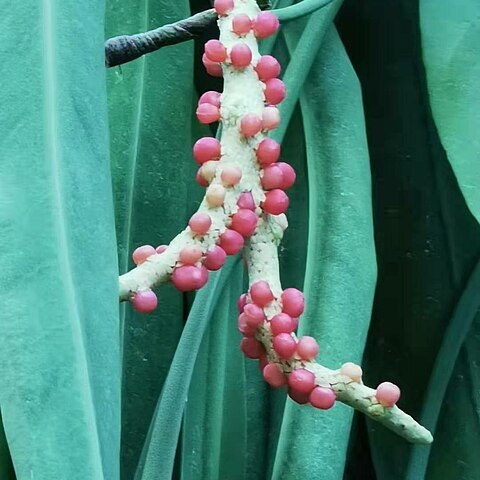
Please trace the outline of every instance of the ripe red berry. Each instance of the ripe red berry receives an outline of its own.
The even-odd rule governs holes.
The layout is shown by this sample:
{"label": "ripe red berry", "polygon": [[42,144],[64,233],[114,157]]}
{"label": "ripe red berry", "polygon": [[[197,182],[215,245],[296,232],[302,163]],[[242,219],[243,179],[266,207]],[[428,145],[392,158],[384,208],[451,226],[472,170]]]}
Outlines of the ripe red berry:
{"label": "ripe red berry", "polygon": [[250,65],[252,58],[252,54],[251,50],[248,45],[241,43],[236,43],[232,48],[230,54],[230,58],[232,65],[236,68],[244,68]]}
{"label": "ripe red berry", "polygon": [[278,30],[279,26],[279,21],[277,16],[271,12],[260,12],[254,21],[254,32],[257,38],[265,38],[273,34]]}
{"label": "ripe red berry", "polygon": [[219,246],[215,245],[213,248],[207,251],[204,263],[204,265],[208,270],[215,271],[219,270],[224,264],[227,256],[225,251]]}
{"label": "ripe red berry", "polygon": [[257,157],[258,162],[262,165],[268,165],[273,163],[277,161],[280,155],[281,148],[279,143],[274,140],[269,138],[264,138],[259,144],[256,151]]}
{"label": "ripe red berry", "polygon": [[270,321],[270,325],[272,333],[275,336],[280,334],[285,333],[289,334],[293,332],[294,328],[294,324],[291,317],[284,313],[279,313],[273,317]]}
{"label": "ripe red berry", "polygon": [[323,387],[317,386],[310,392],[309,400],[313,407],[325,410],[332,408],[336,400],[336,396],[332,389]]}
{"label": "ripe red berry", "polygon": [[247,209],[239,209],[231,218],[231,223],[230,228],[236,231],[245,237],[251,236],[254,232],[257,224],[258,218],[256,214],[252,211]]}
{"label": "ripe red berry", "polygon": [[254,282],[251,286],[250,291],[250,295],[252,299],[253,303],[261,307],[265,306],[269,303],[274,300],[274,296],[267,281],[261,281]]}
{"label": "ripe red berry", "polygon": [[249,358],[256,359],[260,358],[264,352],[264,347],[259,341],[252,337],[247,337],[242,339],[241,344],[241,349],[245,355]]}
{"label": "ripe red berry", "polygon": [[262,209],[267,213],[274,215],[278,215],[285,212],[288,208],[289,204],[289,200],[287,195],[281,189],[275,189],[265,193],[265,199],[261,205]]}
{"label": "ripe red berry", "polygon": [[291,388],[296,391],[301,393],[308,394],[312,391],[315,386],[315,377],[313,373],[305,369],[301,368],[292,371],[288,378],[288,383]]}
{"label": "ripe red berry", "polygon": [[259,60],[255,68],[259,78],[262,81],[266,81],[272,78],[278,77],[281,72],[281,67],[278,61],[272,56],[268,55],[263,55]]}
{"label": "ripe red berry", "polygon": [[279,388],[287,384],[287,379],[276,363],[268,363],[263,369],[262,373],[265,380],[268,384],[275,388]]}
{"label": "ripe red berry", "polygon": [[140,313],[149,313],[153,311],[157,307],[158,301],[156,294],[151,290],[144,291],[140,291],[135,293],[132,301],[133,308]]}
{"label": "ripe red berry", "polygon": [[244,239],[242,235],[235,231],[231,229],[226,229],[224,233],[220,236],[219,240],[219,244],[222,249],[229,255],[236,255],[243,248],[244,244]]}
{"label": "ripe red berry", "polygon": [[274,337],[273,342],[273,347],[278,356],[282,359],[288,360],[293,356],[296,350],[297,343],[295,339],[291,335],[287,333],[281,333]]}
{"label": "ripe red berry", "polygon": [[317,356],[319,349],[317,341],[313,337],[307,336],[303,336],[298,340],[297,349],[297,355],[303,360],[311,360]]}
{"label": "ripe red berry", "polygon": [[227,53],[226,49],[222,43],[218,40],[213,39],[206,42],[205,47],[205,55],[211,62],[220,63],[225,61],[227,57]]}

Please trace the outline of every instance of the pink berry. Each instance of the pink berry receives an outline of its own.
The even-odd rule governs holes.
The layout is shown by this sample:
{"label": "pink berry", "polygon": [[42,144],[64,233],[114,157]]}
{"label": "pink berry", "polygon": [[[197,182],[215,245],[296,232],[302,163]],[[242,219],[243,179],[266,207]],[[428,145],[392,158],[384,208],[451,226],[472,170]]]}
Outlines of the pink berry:
{"label": "pink berry", "polygon": [[246,209],[239,209],[231,218],[231,223],[230,228],[236,231],[245,237],[251,236],[254,232],[256,228],[258,219],[257,215],[253,211]]}
{"label": "pink berry", "polygon": [[267,131],[277,128],[280,122],[280,116],[279,112],[277,108],[272,106],[264,108],[262,115],[262,129]]}
{"label": "pink berry", "polygon": [[197,107],[196,114],[199,121],[203,124],[208,124],[216,122],[220,119],[220,112],[219,108],[213,105],[207,103],[203,103]]}
{"label": "pink berry", "polygon": [[291,399],[297,403],[301,405],[305,405],[305,404],[309,403],[309,393],[302,393],[295,390],[291,388],[288,389],[288,394]]}
{"label": "pink berry", "polygon": [[262,128],[262,119],[254,114],[247,114],[241,119],[240,126],[240,130],[242,134],[248,137],[254,136],[260,132]]}
{"label": "pink berry", "polygon": [[212,221],[209,215],[205,213],[195,213],[190,219],[188,223],[190,227],[194,234],[203,235],[207,233],[211,227]]}
{"label": "pink berry", "polygon": [[215,138],[211,137],[203,137],[196,141],[193,148],[193,152],[194,158],[197,163],[202,164],[208,161],[213,160],[220,158],[221,152],[221,145],[219,141]]}
{"label": "pink berry", "polygon": [[215,271],[219,270],[224,264],[226,260],[226,252],[219,246],[215,245],[213,248],[207,251],[204,263],[204,265],[208,270]]}
{"label": "pink berry", "polygon": [[288,378],[288,383],[291,388],[296,391],[301,393],[308,394],[314,389],[315,385],[315,377],[313,373],[305,369],[301,368],[292,371]]}
{"label": "pink berry", "polygon": [[262,209],[267,213],[274,215],[278,215],[285,212],[288,208],[289,204],[289,200],[287,195],[281,189],[275,189],[265,193],[265,201],[261,205]]}
{"label": "pink berry", "polygon": [[132,302],[133,308],[140,313],[149,313],[155,310],[156,306],[157,308],[158,300],[156,294],[151,290],[147,290],[145,291],[140,291],[135,293]]}
{"label": "pink berry", "polygon": [[274,300],[274,296],[267,281],[260,280],[253,283],[250,288],[250,295],[252,299],[253,303],[261,307],[265,306],[269,303]]}
{"label": "pink berry", "polygon": [[246,314],[242,313],[241,313],[238,318],[238,328],[241,333],[246,337],[253,337],[255,333],[256,329],[248,325],[247,320],[248,318]]}
{"label": "pink berry", "polygon": [[216,63],[220,63],[225,61],[227,57],[227,51],[223,44],[218,40],[213,39],[205,42],[205,54],[207,58],[211,61]]}
{"label": "pink berry", "polygon": [[232,28],[233,32],[240,36],[245,35],[251,30],[252,26],[252,22],[249,16],[245,14],[238,14],[233,17],[232,24]]}
{"label": "pink berry", "polygon": [[310,402],[313,407],[325,410],[327,410],[333,407],[336,400],[336,396],[332,389],[318,386],[311,391],[309,398]]}
{"label": "pink berry", "polygon": [[270,79],[274,78],[280,75],[281,71],[281,67],[278,61],[272,56],[268,55],[263,55],[259,60],[255,68],[259,78],[262,81],[266,81]]}
{"label": "pink berry", "polygon": [[303,360],[311,360],[317,356],[319,349],[317,342],[313,337],[309,336],[303,336],[298,340],[297,349],[297,355]]}
{"label": "pink berry", "polygon": [[145,245],[137,248],[136,248],[132,254],[132,258],[135,264],[139,265],[143,263],[147,260],[148,257],[157,253],[155,248],[153,246],[149,245]]}
{"label": "pink berry", "polygon": [[270,363],[265,366],[262,372],[264,378],[267,383],[271,386],[275,388],[279,388],[287,384],[287,379],[276,363]]}
{"label": "pink berry", "polygon": [[256,208],[254,200],[252,195],[251,192],[243,192],[240,196],[237,202],[237,206],[241,209],[246,209],[250,210],[255,211]]}
{"label": "pink berry", "polygon": [[291,317],[292,319],[292,331],[295,331],[297,329],[299,322],[299,321],[298,317]]}
{"label": "pink berry", "polygon": [[167,250],[168,246],[169,245],[161,245],[157,247],[156,248],[156,252],[157,254],[161,254],[165,251]]}
{"label": "pink berry", "polygon": [[266,87],[264,93],[266,102],[271,105],[277,105],[283,101],[286,94],[286,90],[285,85],[282,80],[277,78],[273,78],[265,82]]}
{"label": "pink berry", "polygon": [[199,185],[203,187],[208,187],[209,184],[207,180],[203,177],[201,169],[201,166],[197,171],[196,176],[196,180]]}
{"label": "pink berry", "polygon": [[172,276],[172,282],[177,289],[183,292],[197,290],[203,287],[208,282],[208,270],[204,267],[198,267],[191,265],[187,265],[174,268]]}
{"label": "pink berry", "polygon": [[215,176],[218,164],[218,162],[214,160],[212,160],[205,162],[201,167],[201,174],[204,179],[208,182],[212,181]]}
{"label": "pink berry", "polygon": [[288,164],[284,162],[279,162],[275,164],[282,170],[283,176],[283,180],[282,184],[279,188],[285,190],[291,187],[295,183],[296,175],[294,169]]}
{"label": "pink berry", "polygon": [[206,194],[206,199],[210,207],[218,207],[223,205],[225,198],[226,194],[226,190],[222,185],[218,184],[211,184],[208,188]]}
{"label": "pink berry", "polygon": [[269,364],[268,359],[265,353],[261,355],[259,359],[259,369],[261,373],[263,373],[263,369]]}
{"label": "pink berry", "polygon": [[274,337],[273,342],[273,347],[278,356],[282,359],[289,360],[294,354],[296,349],[297,343],[295,339],[291,335],[287,333],[280,333]]}
{"label": "pink berry", "polygon": [[245,355],[249,358],[256,359],[260,358],[264,352],[264,347],[259,341],[252,337],[242,338],[241,345],[241,349]]}
{"label": "pink berry", "polygon": [[247,294],[245,293],[243,293],[239,298],[237,302],[237,306],[239,313],[242,313],[244,310],[245,305],[246,307],[247,301]]}
{"label": "pink berry", "polygon": [[272,333],[275,336],[280,334],[285,333],[289,334],[293,332],[294,328],[293,327],[294,325],[290,316],[284,313],[279,313],[273,317],[270,321],[270,325]]}
{"label": "pink berry", "polygon": [[257,158],[258,162],[262,165],[268,165],[277,162],[280,155],[281,148],[279,143],[274,140],[269,138],[264,138],[259,144],[257,148]]}
{"label": "pink berry", "polygon": [[234,6],[234,1],[232,0],[215,0],[214,3],[214,8],[219,16],[222,15],[226,15],[231,11],[233,10]]}
{"label": "pink berry", "polygon": [[222,170],[221,175],[222,182],[227,186],[233,186],[239,183],[242,177],[242,171],[238,167],[232,166],[227,166]]}
{"label": "pink berry", "polygon": [[386,407],[391,407],[395,405],[398,401],[400,397],[400,390],[398,386],[390,382],[384,382],[377,386],[375,397],[376,396],[377,401],[383,406]]}
{"label": "pink berry", "polygon": [[279,26],[279,22],[278,17],[274,14],[270,12],[261,12],[256,18],[254,22],[254,32],[256,37],[262,39],[272,35],[278,30]]}
{"label": "pink berry", "polygon": [[179,261],[182,263],[192,265],[199,261],[202,257],[203,253],[200,247],[195,245],[190,245],[185,247],[180,250],[179,255]]}
{"label": "pink berry", "polygon": [[269,165],[264,168],[262,178],[261,177],[262,187],[266,190],[271,190],[281,188],[284,182],[284,177],[282,169],[276,164],[272,164],[274,165]]}
{"label": "pink berry", "polygon": [[198,102],[198,105],[205,103],[207,103],[215,106],[219,108],[220,106],[220,102],[221,96],[220,92],[214,91],[208,91],[201,95],[201,96]]}
{"label": "pink berry", "polygon": [[219,243],[220,247],[224,249],[227,255],[235,255],[243,248],[244,244],[244,239],[242,235],[235,231],[230,229],[226,229],[224,233],[219,237]]}
{"label": "pink berry", "polygon": [[222,77],[223,73],[221,65],[219,63],[213,62],[206,57],[205,53],[202,57],[202,61],[205,67],[208,74],[215,77]]}
{"label": "pink berry", "polygon": [[282,311],[288,314],[293,317],[299,317],[304,311],[304,297],[303,293],[299,290],[294,288],[288,288],[283,291],[281,295],[282,307]]}
{"label": "pink berry", "polygon": [[351,378],[352,380],[356,382],[360,382],[363,374],[362,369],[360,366],[355,364],[351,362],[346,362],[348,363],[343,364],[340,370],[341,374]]}
{"label": "pink berry", "polygon": [[250,65],[252,58],[252,53],[250,48],[246,44],[240,43],[236,43],[232,48],[230,52],[230,58],[232,65],[236,68],[244,68]]}
{"label": "pink berry", "polygon": [[247,317],[247,324],[253,328],[257,328],[262,325],[265,320],[265,315],[263,309],[254,304],[247,304],[244,309],[244,312]]}

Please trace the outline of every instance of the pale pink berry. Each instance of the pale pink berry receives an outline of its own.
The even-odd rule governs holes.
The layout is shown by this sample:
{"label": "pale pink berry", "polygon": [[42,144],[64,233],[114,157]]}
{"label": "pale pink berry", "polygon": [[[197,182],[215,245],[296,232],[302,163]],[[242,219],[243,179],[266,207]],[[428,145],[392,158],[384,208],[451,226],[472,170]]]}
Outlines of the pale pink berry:
{"label": "pale pink berry", "polygon": [[237,206],[242,209],[246,209],[250,210],[255,211],[256,208],[254,200],[252,195],[251,192],[243,192],[240,196],[237,202]]}
{"label": "pale pink berry", "polygon": [[227,57],[227,51],[225,47],[220,40],[211,39],[205,43],[205,54],[208,59],[213,62],[220,63],[225,61]]}
{"label": "pale pink berry", "polygon": [[241,333],[246,337],[253,337],[255,333],[256,329],[256,328],[249,326],[247,322],[248,318],[246,314],[242,313],[241,313],[238,318],[238,328]]}
{"label": "pale pink berry", "polygon": [[383,406],[386,407],[391,407],[395,405],[398,401],[400,397],[400,390],[398,386],[390,382],[384,382],[377,386],[375,397],[376,396],[377,401]]}
{"label": "pale pink berry", "polygon": [[247,304],[245,307],[243,312],[247,315],[247,324],[253,328],[258,328],[265,320],[265,315],[263,309],[254,304]]}
{"label": "pale pink berry", "polygon": [[309,400],[312,406],[319,409],[327,410],[333,407],[335,403],[336,399],[336,395],[332,389],[323,387],[317,386],[310,392]]}
{"label": "pale pink berry", "polygon": [[362,368],[358,365],[351,362],[346,362],[348,363],[343,364],[340,370],[340,373],[350,378],[354,381],[356,382],[360,382],[362,378],[363,373]]}
{"label": "pale pink berry", "polygon": [[259,369],[261,373],[263,373],[263,369],[267,366],[269,362],[266,354],[264,353],[260,356],[259,361]]}
{"label": "pale pink berry", "polygon": [[262,39],[272,35],[278,30],[279,26],[279,21],[277,16],[271,12],[260,12],[254,21],[254,26],[253,24],[254,32],[256,37]]}
{"label": "pale pink berry", "polygon": [[265,82],[266,87],[264,93],[266,102],[271,105],[277,105],[283,101],[286,94],[286,90],[285,85],[282,80],[277,78],[273,78]]}
{"label": "pale pink berry", "polygon": [[188,223],[191,229],[195,234],[202,235],[206,234],[210,228],[212,223],[211,217],[205,213],[195,213],[190,219]]}
{"label": "pale pink berry", "polygon": [[147,260],[148,257],[157,253],[155,248],[153,246],[149,245],[145,245],[139,247],[135,249],[132,255],[133,262],[137,265],[139,265],[143,263]]}
{"label": "pale pink berry", "polygon": [[225,198],[226,194],[226,190],[222,185],[218,184],[211,184],[208,188],[206,192],[206,199],[210,207],[218,207],[223,205]]}
{"label": "pale pink berry", "polygon": [[220,102],[221,96],[220,92],[214,91],[207,91],[199,98],[198,105],[205,103],[207,103],[213,105],[217,107],[220,107]]}
{"label": "pale pink berry", "polygon": [[268,165],[277,162],[280,155],[281,148],[279,143],[274,140],[269,138],[264,138],[259,144],[256,151],[257,157],[258,162],[262,165]]}
{"label": "pale pink berry", "polygon": [[282,169],[276,164],[272,164],[274,165],[269,165],[264,168],[262,178],[261,177],[262,187],[266,190],[271,190],[281,188],[284,182],[284,175]]}
{"label": "pale pink berry", "polygon": [[251,236],[254,232],[257,225],[258,218],[256,214],[252,211],[247,209],[239,209],[231,218],[231,223],[230,228],[236,231],[245,237]]}
{"label": "pale pink berry", "polygon": [[199,267],[191,265],[186,265],[174,268],[172,276],[172,283],[177,289],[183,292],[197,290],[203,287],[208,282],[208,271],[204,266]]}
{"label": "pale pink berry", "polygon": [[251,137],[254,136],[260,132],[262,128],[262,119],[254,114],[246,114],[241,120],[240,125],[240,129],[241,133],[247,137]]}
{"label": "pale pink berry", "polygon": [[238,167],[232,166],[227,166],[222,170],[221,175],[221,179],[225,186],[233,186],[239,183],[242,177],[242,171]]}
{"label": "pale pink berry", "polygon": [[219,63],[213,62],[207,58],[208,57],[204,54],[203,53],[202,60],[208,74],[215,77],[222,77],[223,73],[221,65]]}
{"label": "pale pink berry", "polygon": [[215,245],[213,248],[207,251],[204,263],[204,266],[209,270],[216,271],[220,269],[224,265],[227,256],[225,251],[219,246]]}
{"label": "pale pink berry", "polygon": [[156,252],[157,254],[161,254],[165,251],[167,250],[168,246],[169,245],[161,245],[157,247],[156,248]]}
{"label": "pale pink berry", "polygon": [[139,291],[135,293],[132,302],[133,308],[140,313],[149,313],[155,310],[156,306],[157,308],[158,300],[156,294],[151,290],[147,290],[145,291]]}
{"label": "pale pink berry", "polygon": [[295,288],[287,288],[282,292],[281,297],[282,307],[282,311],[288,314],[293,317],[299,317],[304,311],[304,297],[303,293],[299,290]]}
{"label": "pale pink berry", "polygon": [[279,63],[273,56],[269,55],[263,55],[259,60],[255,68],[256,71],[260,80],[265,81],[279,76],[281,72],[281,67]]}
{"label": "pale pink berry", "polygon": [[229,255],[236,255],[243,248],[244,244],[244,239],[242,235],[235,231],[230,229],[226,229],[224,233],[220,236],[219,240],[219,244],[225,251]]}
{"label": "pale pink berry", "polygon": [[313,373],[305,369],[301,368],[292,371],[288,378],[288,383],[291,388],[296,391],[301,393],[308,394],[314,389],[315,385],[315,377]]}
{"label": "pale pink berry", "polygon": [[280,333],[273,338],[273,347],[278,356],[282,359],[289,360],[294,354],[296,349],[297,343],[295,339],[291,335],[287,333]]}
{"label": "pale pink berry", "polygon": [[252,58],[252,54],[251,50],[248,45],[241,43],[236,43],[232,48],[230,52],[230,58],[232,65],[236,68],[244,68],[251,64]]}
{"label": "pale pink berry", "polygon": [[232,28],[233,32],[240,36],[245,35],[251,30],[252,26],[252,22],[249,16],[245,14],[238,14],[233,17],[232,24]]}
{"label": "pale pink berry", "polygon": [[233,10],[234,6],[234,1],[232,0],[215,0],[214,3],[214,8],[219,16],[223,15],[227,15],[229,12]]}
{"label": "pale pink berry", "polygon": [[272,317],[270,321],[270,325],[272,333],[275,336],[280,334],[285,333],[289,334],[293,332],[294,328],[294,323],[292,322],[292,318],[288,315],[284,313],[280,313]]}
{"label": "pale pink berry", "polygon": [[279,388],[287,384],[287,378],[279,368],[279,366],[275,363],[268,363],[263,369],[262,373],[265,380],[269,385],[275,388]]}
{"label": "pale pink berry", "polygon": [[296,175],[294,169],[288,164],[284,162],[279,162],[275,164],[282,170],[283,176],[283,180],[282,184],[279,188],[285,190],[291,187],[295,183]]}
{"label": "pale pink berry", "polygon": [[245,305],[246,307],[247,301],[247,294],[245,293],[243,293],[239,298],[237,302],[237,306],[239,313],[242,313],[244,310]]}
{"label": "pale pink berry", "polygon": [[309,336],[302,336],[298,341],[296,354],[303,360],[311,360],[317,356],[319,349],[317,341],[313,337]]}
{"label": "pale pink berry", "polygon": [[253,283],[250,288],[250,295],[253,303],[261,307],[265,306],[274,300],[274,296],[267,281],[261,280]]}
{"label": "pale pink berry", "polygon": [[272,106],[264,108],[262,115],[262,129],[267,131],[277,128],[280,122],[280,114],[277,108]]}
{"label": "pale pink berry", "polygon": [[298,326],[299,322],[299,321],[298,317],[291,317],[292,319],[292,331],[296,330]]}
{"label": "pale pink berry", "polygon": [[208,187],[209,184],[207,180],[203,177],[201,169],[201,166],[197,171],[196,176],[196,180],[199,185],[203,187]]}
{"label": "pale pink berry", "polygon": [[288,389],[288,394],[291,399],[297,403],[301,405],[305,405],[305,404],[309,403],[309,393],[302,393],[295,390],[291,388]]}
{"label": "pale pink berry", "polygon": [[198,164],[202,164],[208,161],[212,160],[216,160],[220,158],[221,152],[221,145],[219,141],[215,138],[211,137],[203,137],[196,141],[193,148],[193,155],[195,160]]}
{"label": "pale pink berry", "polygon": [[210,124],[216,122],[220,119],[220,112],[219,108],[213,105],[207,103],[203,103],[197,107],[196,115],[201,124]]}
{"label": "pale pink berry", "polygon": [[242,339],[241,344],[241,349],[245,355],[249,358],[256,359],[260,358],[264,352],[264,347],[259,341],[252,337],[247,337]]}
{"label": "pale pink berry", "polygon": [[204,179],[208,182],[209,182],[214,178],[216,171],[218,163],[217,161],[212,160],[204,163],[201,167],[201,174]]}
{"label": "pale pink berry", "polygon": [[179,261],[182,263],[192,265],[199,261],[202,257],[203,253],[200,247],[195,245],[190,245],[181,249],[179,253]]}
{"label": "pale pink berry", "polygon": [[278,215],[285,212],[288,208],[289,204],[289,200],[287,195],[281,189],[275,189],[265,193],[265,199],[261,205],[262,209],[267,213],[274,215]]}

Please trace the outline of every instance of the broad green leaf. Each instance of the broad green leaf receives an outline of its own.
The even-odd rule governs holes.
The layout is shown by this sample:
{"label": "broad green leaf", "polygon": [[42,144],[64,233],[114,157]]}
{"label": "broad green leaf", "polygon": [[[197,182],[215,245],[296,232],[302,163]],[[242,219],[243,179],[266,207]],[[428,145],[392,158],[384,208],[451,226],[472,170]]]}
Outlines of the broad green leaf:
{"label": "broad green leaf", "polygon": [[478,100],[480,69],[480,61],[477,48],[480,43],[480,3],[475,0],[462,0],[454,2],[447,0],[420,0],[420,22],[422,41],[422,51],[426,72],[429,96],[433,116],[442,144],[445,149],[468,205],[476,219],[480,222],[480,137],[478,133],[480,125],[480,104]]}
{"label": "broad green leaf", "polygon": [[[192,79],[193,63],[193,43],[186,43],[166,48],[130,63],[108,71],[109,114],[117,232],[121,273],[133,267],[130,258],[131,252],[140,245],[147,244],[157,245],[169,242],[185,225],[191,212],[189,191],[195,182],[195,163],[192,157],[193,140],[191,130],[192,104],[194,100]],[[128,304],[124,308],[122,318],[124,326],[123,349],[122,479],[132,480],[162,386],[169,369],[184,322],[184,297],[170,285],[158,288],[159,308],[151,315],[136,315]],[[190,16],[188,1],[136,1],[127,3],[117,0],[107,0],[107,36],[144,31]]]}
{"label": "broad green leaf", "polygon": [[1,302],[0,398],[4,427],[18,479],[115,479],[119,477],[120,385],[117,261],[109,159],[103,42],[104,2],[43,0],[12,3],[3,13],[1,34],[2,77],[0,124],[6,129],[0,140],[1,183],[0,188],[0,240]]}
{"label": "broad green leaf", "polygon": [[[307,264],[304,288],[308,308],[301,321],[299,333],[316,336],[320,345],[320,361],[330,367],[336,367],[348,360],[360,362],[370,317],[376,270],[371,212],[370,176],[359,84],[336,32],[330,28],[305,84],[301,98],[307,149],[309,200],[309,230]],[[351,410],[341,404],[326,413],[307,407],[301,407],[288,400],[285,411],[273,475],[275,479],[311,478],[334,479],[341,478],[344,467],[352,414]],[[289,27],[284,30],[290,49],[301,32],[301,26]]]}

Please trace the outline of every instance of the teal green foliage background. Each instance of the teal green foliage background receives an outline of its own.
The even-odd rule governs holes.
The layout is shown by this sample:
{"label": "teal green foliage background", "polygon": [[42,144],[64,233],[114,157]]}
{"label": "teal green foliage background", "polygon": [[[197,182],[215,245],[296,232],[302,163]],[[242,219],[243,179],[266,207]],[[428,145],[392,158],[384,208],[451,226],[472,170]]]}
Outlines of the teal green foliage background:
{"label": "teal green foliage background", "polygon": [[[307,18],[284,24],[273,48],[291,88],[282,109],[284,125],[275,135],[282,141],[282,158],[296,167],[297,183],[290,191],[289,225],[280,249],[282,284],[303,289],[308,303],[299,331],[319,338],[321,363],[335,368],[346,361],[363,361],[366,383],[373,386],[388,378],[402,386],[401,406],[434,431],[433,446],[413,446],[340,404],[326,413],[292,403],[283,392],[268,389],[255,362],[240,355],[235,303],[248,282],[241,259],[233,259],[196,295],[183,296],[167,284],[158,290],[159,308],[152,316],[139,315],[117,301],[117,276],[131,268],[130,252],[139,245],[169,243],[199,204],[203,191],[195,182],[191,146],[198,137],[215,133],[195,121],[193,111],[199,95],[209,89],[221,90],[221,81],[207,76],[200,61],[203,42],[218,34],[214,26],[197,41],[166,48],[105,73],[102,44],[106,37],[152,29],[210,7],[209,0],[107,0],[105,10],[101,2],[45,0],[39,4],[30,0],[13,5],[2,19],[0,50],[4,71],[0,116],[5,133],[0,140],[0,337],[0,479],[136,480],[201,479],[442,480],[479,478],[480,412],[480,230],[478,54],[480,4],[472,0],[393,0],[389,2],[340,0]],[[296,2],[280,0],[276,7]]]}

